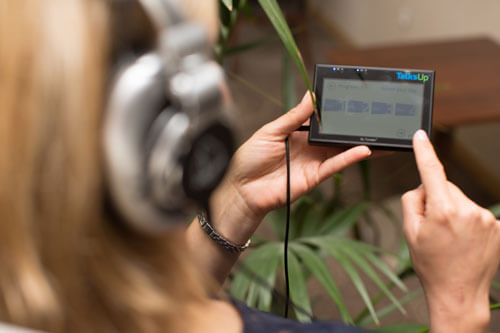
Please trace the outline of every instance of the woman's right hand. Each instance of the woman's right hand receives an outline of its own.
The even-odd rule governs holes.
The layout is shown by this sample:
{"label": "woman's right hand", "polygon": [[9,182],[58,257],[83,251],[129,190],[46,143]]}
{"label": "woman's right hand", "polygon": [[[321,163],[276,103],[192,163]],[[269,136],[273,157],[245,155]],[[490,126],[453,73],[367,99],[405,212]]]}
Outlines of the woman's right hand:
{"label": "woman's right hand", "polygon": [[490,316],[489,303],[489,293],[490,285],[500,261],[500,223],[492,213],[476,204],[464,195],[460,189],[447,180],[443,167],[436,155],[432,145],[424,131],[418,131],[413,138],[414,151],[422,183],[417,189],[407,192],[402,198],[404,221],[404,229],[414,267],[423,286],[429,308],[431,332],[486,332]]}
{"label": "woman's right hand", "polygon": [[308,143],[307,132],[296,131],[299,127],[307,122],[313,113],[313,103],[310,95],[307,91],[301,102],[287,113],[265,125],[255,132],[234,154],[231,165],[222,183],[212,196],[211,205],[214,226],[227,238],[237,243],[244,244],[253,233],[265,215],[270,211],[286,205],[286,186],[287,178],[285,140],[289,137],[290,157],[290,194],[292,202],[313,189],[326,179],[350,165],[369,157],[372,151],[366,146],[358,146],[348,149],[330,146],[313,146]]}

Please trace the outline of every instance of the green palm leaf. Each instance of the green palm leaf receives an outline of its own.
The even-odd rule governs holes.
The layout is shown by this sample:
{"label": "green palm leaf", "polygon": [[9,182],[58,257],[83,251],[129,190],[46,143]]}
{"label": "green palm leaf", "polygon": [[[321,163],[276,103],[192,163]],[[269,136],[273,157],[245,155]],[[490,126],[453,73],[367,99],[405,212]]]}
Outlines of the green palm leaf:
{"label": "green palm leaf", "polygon": [[347,257],[353,262],[374,282],[380,289],[393,303],[400,311],[401,313],[406,314],[406,311],[395,297],[389,290],[379,277],[375,271],[361,255],[355,250],[349,247],[344,247],[340,249],[340,254],[343,254]]}
{"label": "green palm leaf", "polygon": [[371,252],[364,252],[363,254],[365,257],[367,259],[385,275],[400,289],[405,292],[407,292],[407,288],[405,285],[397,275],[389,269],[385,263]]}
{"label": "green palm leaf", "polygon": [[347,258],[336,251],[330,251],[330,255],[331,253],[343,268],[353,283],[355,287],[358,291],[361,297],[365,303],[372,317],[378,325],[379,321],[368,293],[364,284],[356,269],[352,264]]}
{"label": "green palm leaf", "polygon": [[339,290],[332,276],[327,267],[317,254],[313,252],[310,248],[294,241],[290,246],[290,250],[294,252],[297,256],[313,275],[318,279],[339,309],[341,316],[344,322],[353,324],[353,321],[346,307]]}
{"label": "green palm leaf", "polygon": [[256,283],[252,281],[249,286],[248,291],[246,298],[246,304],[251,307],[256,307],[257,302],[258,298],[258,294],[257,285]]}
{"label": "green palm leaf", "polygon": [[426,332],[428,331],[426,326],[421,324],[416,324],[407,323],[403,324],[398,324],[390,325],[378,328],[376,331],[378,333],[419,333]]}
{"label": "green palm leaf", "polygon": [[302,237],[312,236],[317,235],[320,228],[324,220],[321,215],[321,213],[314,203],[309,205],[307,205],[304,201],[297,205],[297,209],[293,212],[292,216],[293,226],[292,224],[293,238],[291,239]]}
{"label": "green palm leaf", "polygon": [[489,208],[489,209],[498,219],[500,216],[500,204],[496,204],[498,205],[495,205]]}
{"label": "green palm leaf", "polygon": [[296,305],[300,307],[300,309],[294,308],[297,319],[302,322],[308,322],[311,320],[310,316],[300,310],[303,310],[311,315],[312,309],[307,290],[306,283],[302,268],[294,252],[290,251],[288,254],[288,260],[289,272],[290,284],[292,287],[290,290],[290,295],[292,302]]}
{"label": "green palm leaf", "polygon": [[231,0],[221,0],[222,3],[230,12],[233,8],[233,1]]}
{"label": "green palm leaf", "polygon": [[314,106],[316,106],[315,100],[305,66],[300,52],[296,44],[292,34],[288,26],[281,10],[276,0],[257,0],[265,12],[278,34],[288,52],[295,63],[312,98]]}
{"label": "green palm leaf", "polygon": [[412,269],[413,265],[405,238],[403,237],[401,241],[400,247],[398,253],[398,265],[395,271],[399,274],[406,272]]}
{"label": "green palm leaf", "polygon": [[495,289],[496,290],[500,290],[500,282],[498,282],[494,280],[491,283],[491,288]]}
{"label": "green palm leaf", "polygon": [[294,208],[291,215],[292,219],[292,227],[291,229],[293,238],[291,239],[307,236],[316,235],[322,220],[320,207],[322,199],[322,194],[316,189],[298,199],[294,205]]}
{"label": "green palm leaf", "polygon": [[277,40],[277,37],[273,36],[268,36],[263,38],[246,43],[232,47],[226,49],[224,53],[224,57],[233,56],[241,53],[247,51],[254,49],[258,47],[266,45],[272,42]]}
{"label": "green palm leaf", "polygon": [[283,107],[283,111],[285,113],[296,105],[296,98],[294,85],[294,81],[292,73],[292,70],[290,62],[290,57],[288,53],[283,50],[282,73],[282,85]]}
{"label": "green palm leaf", "polygon": [[271,227],[277,239],[282,241],[283,240],[285,228],[286,210],[285,208],[281,208],[270,212],[266,215],[266,220]]}
{"label": "green palm leaf", "polygon": [[251,280],[249,276],[245,274],[240,270],[235,274],[235,275],[231,283],[231,287],[230,292],[233,297],[243,302],[248,291],[250,283]]}
{"label": "green palm leaf", "polygon": [[[399,303],[404,305],[410,302],[421,295],[423,291],[421,288],[419,288],[405,295],[399,299]],[[396,308],[396,304],[390,304],[385,307],[381,309],[376,312],[378,318],[380,319],[384,317],[393,312]],[[374,323],[372,317],[365,316],[360,320],[355,323],[361,327],[366,327]],[[405,331],[400,331],[403,332]]]}
{"label": "green palm leaf", "polygon": [[283,253],[281,243],[269,242],[260,246],[249,254],[243,261],[244,269],[240,269],[235,275],[230,290],[232,296],[240,300],[246,300],[247,305],[257,307],[262,310],[269,311],[272,299],[272,288],[275,283],[277,269]]}
{"label": "green palm leaf", "polygon": [[334,213],[325,219],[325,222],[317,234],[326,234],[345,235],[359,219],[369,206],[368,202],[363,201],[350,207],[338,210]]}
{"label": "green palm leaf", "polygon": [[334,257],[346,272],[361,296],[370,314],[376,323],[378,321],[373,304],[359,275],[351,260],[359,266],[367,275],[372,280],[377,284],[386,295],[391,295],[390,298],[393,302],[396,300],[377,275],[366,261],[370,262],[402,289],[406,290],[403,283],[400,280],[383,262],[374,255],[374,253],[385,251],[365,243],[333,235],[322,236],[303,238],[298,241],[314,246],[323,250]]}

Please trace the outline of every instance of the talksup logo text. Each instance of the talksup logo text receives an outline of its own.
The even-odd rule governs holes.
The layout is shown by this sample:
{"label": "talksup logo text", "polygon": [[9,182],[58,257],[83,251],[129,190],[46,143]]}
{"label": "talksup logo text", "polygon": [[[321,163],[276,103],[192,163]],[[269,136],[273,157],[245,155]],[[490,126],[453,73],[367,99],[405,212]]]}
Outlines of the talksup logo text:
{"label": "talksup logo text", "polygon": [[398,81],[399,80],[407,80],[420,81],[425,82],[429,80],[429,75],[428,75],[421,73],[416,74],[408,73],[398,72],[396,73]]}

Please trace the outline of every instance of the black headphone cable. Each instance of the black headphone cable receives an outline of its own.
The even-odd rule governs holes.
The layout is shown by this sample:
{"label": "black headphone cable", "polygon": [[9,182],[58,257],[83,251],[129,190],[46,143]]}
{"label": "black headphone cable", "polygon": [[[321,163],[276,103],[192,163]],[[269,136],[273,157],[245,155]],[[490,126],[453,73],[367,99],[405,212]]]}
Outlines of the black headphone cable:
{"label": "black headphone cable", "polygon": [[[284,267],[285,283],[286,293],[285,300],[284,317],[288,319],[288,312],[290,300],[290,287],[289,282],[288,259],[288,250],[289,232],[290,226],[291,204],[291,195],[290,184],[291,180],[290,173],[290,157],[289,136],[285,140],[285,148],[286,170],[286,223],[284,239]],[[310,126],[306,125],[303,125],[294,131],[310,131]]]}
{"label": "black headphone cable", "polygon": [[285,280],[286,292],[284,313],[284,317],[288,319],[288,311],[290,299],[290,287],[289,283],[288,260],[288,242],[289,238],[290,216],[291,207],[290,192],[290,156],[289,139],[288,136],[285,140],[286,167],[286,223],[284,239],[284,268]]}
{"label": "black headphone cable", "polygon": [[[284,265],[285,284],[286,292],[284,297],[275,287],[272,286],[241,262],[237,264],[238,268],[246,275],[250,277],[259,284],[267,289],[271,290],[272,294],[279,298],[284,299],[285,306],[284,311],[284,317],[288,318],[289,307],[290,303],[294,309],[308,316],[313,321],[317,320],[312,313],[297,305],[292,301],[290,299],[290,288],[288,266],[288,248],[290,224],[291,206],[290,173],[290,151],[289,138],[287,137],[284,142],[285,146],[286,174],[286,223],[284,239]],[[308,126],[300,126],[296,131],[309,131],[310,127]]]}

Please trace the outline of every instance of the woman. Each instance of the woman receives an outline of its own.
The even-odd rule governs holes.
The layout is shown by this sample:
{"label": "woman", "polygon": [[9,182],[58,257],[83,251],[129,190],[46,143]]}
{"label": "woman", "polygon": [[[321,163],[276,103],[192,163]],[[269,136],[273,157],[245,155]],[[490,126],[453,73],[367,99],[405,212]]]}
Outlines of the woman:
{"label": "woman", "polygon": [[[226,252],[205,235],[198,223],[193,223],[186,232],[181,228],[157,237],[148,237],[127,229],[119,219],[107,213],[100,144],[103,107],[110,63],[108,50],[110,41],[108,22],[111,15],[107,1],[97,0],[2,0],[0,7],[0,322],[52,332],[240,332],[255,329],[244,309],[240,311],[230,302],[213,298],[237,256]],[[415,150],[423,186],[404,196],[405,228],[415,266],[424,286],[429,305],[432,332],[484,332],[489,318],[487,292],[498,263],[500,241],[497,221],[483,209],[470,202],[458,189],[448,182],[428,140],[416,135]],[[291,133],[312,114],[311,100],[307,96],[295,109],[263,127],[235,153],[229,174],[212,198],[211,205],[214,227],[231,242],[243,245],[269,210],[283,205],[283,172],[283,139],[291,134],[292,172],[298,174],[292,188],[292,197],[297,198],[337,171],[370,155],[368,147],[358,147],[345,151],[308,146],[304,133]],[[314,332],[321,328],[348,332],[351,328],[331,324],[301,325],[266,317],[259,322],[273,321],[275,328]],[[215,13],[214,2],[204,2],[211,10],[201,9],[200,2],[183,1],[184,6],[191,4],[205,18]]]}

